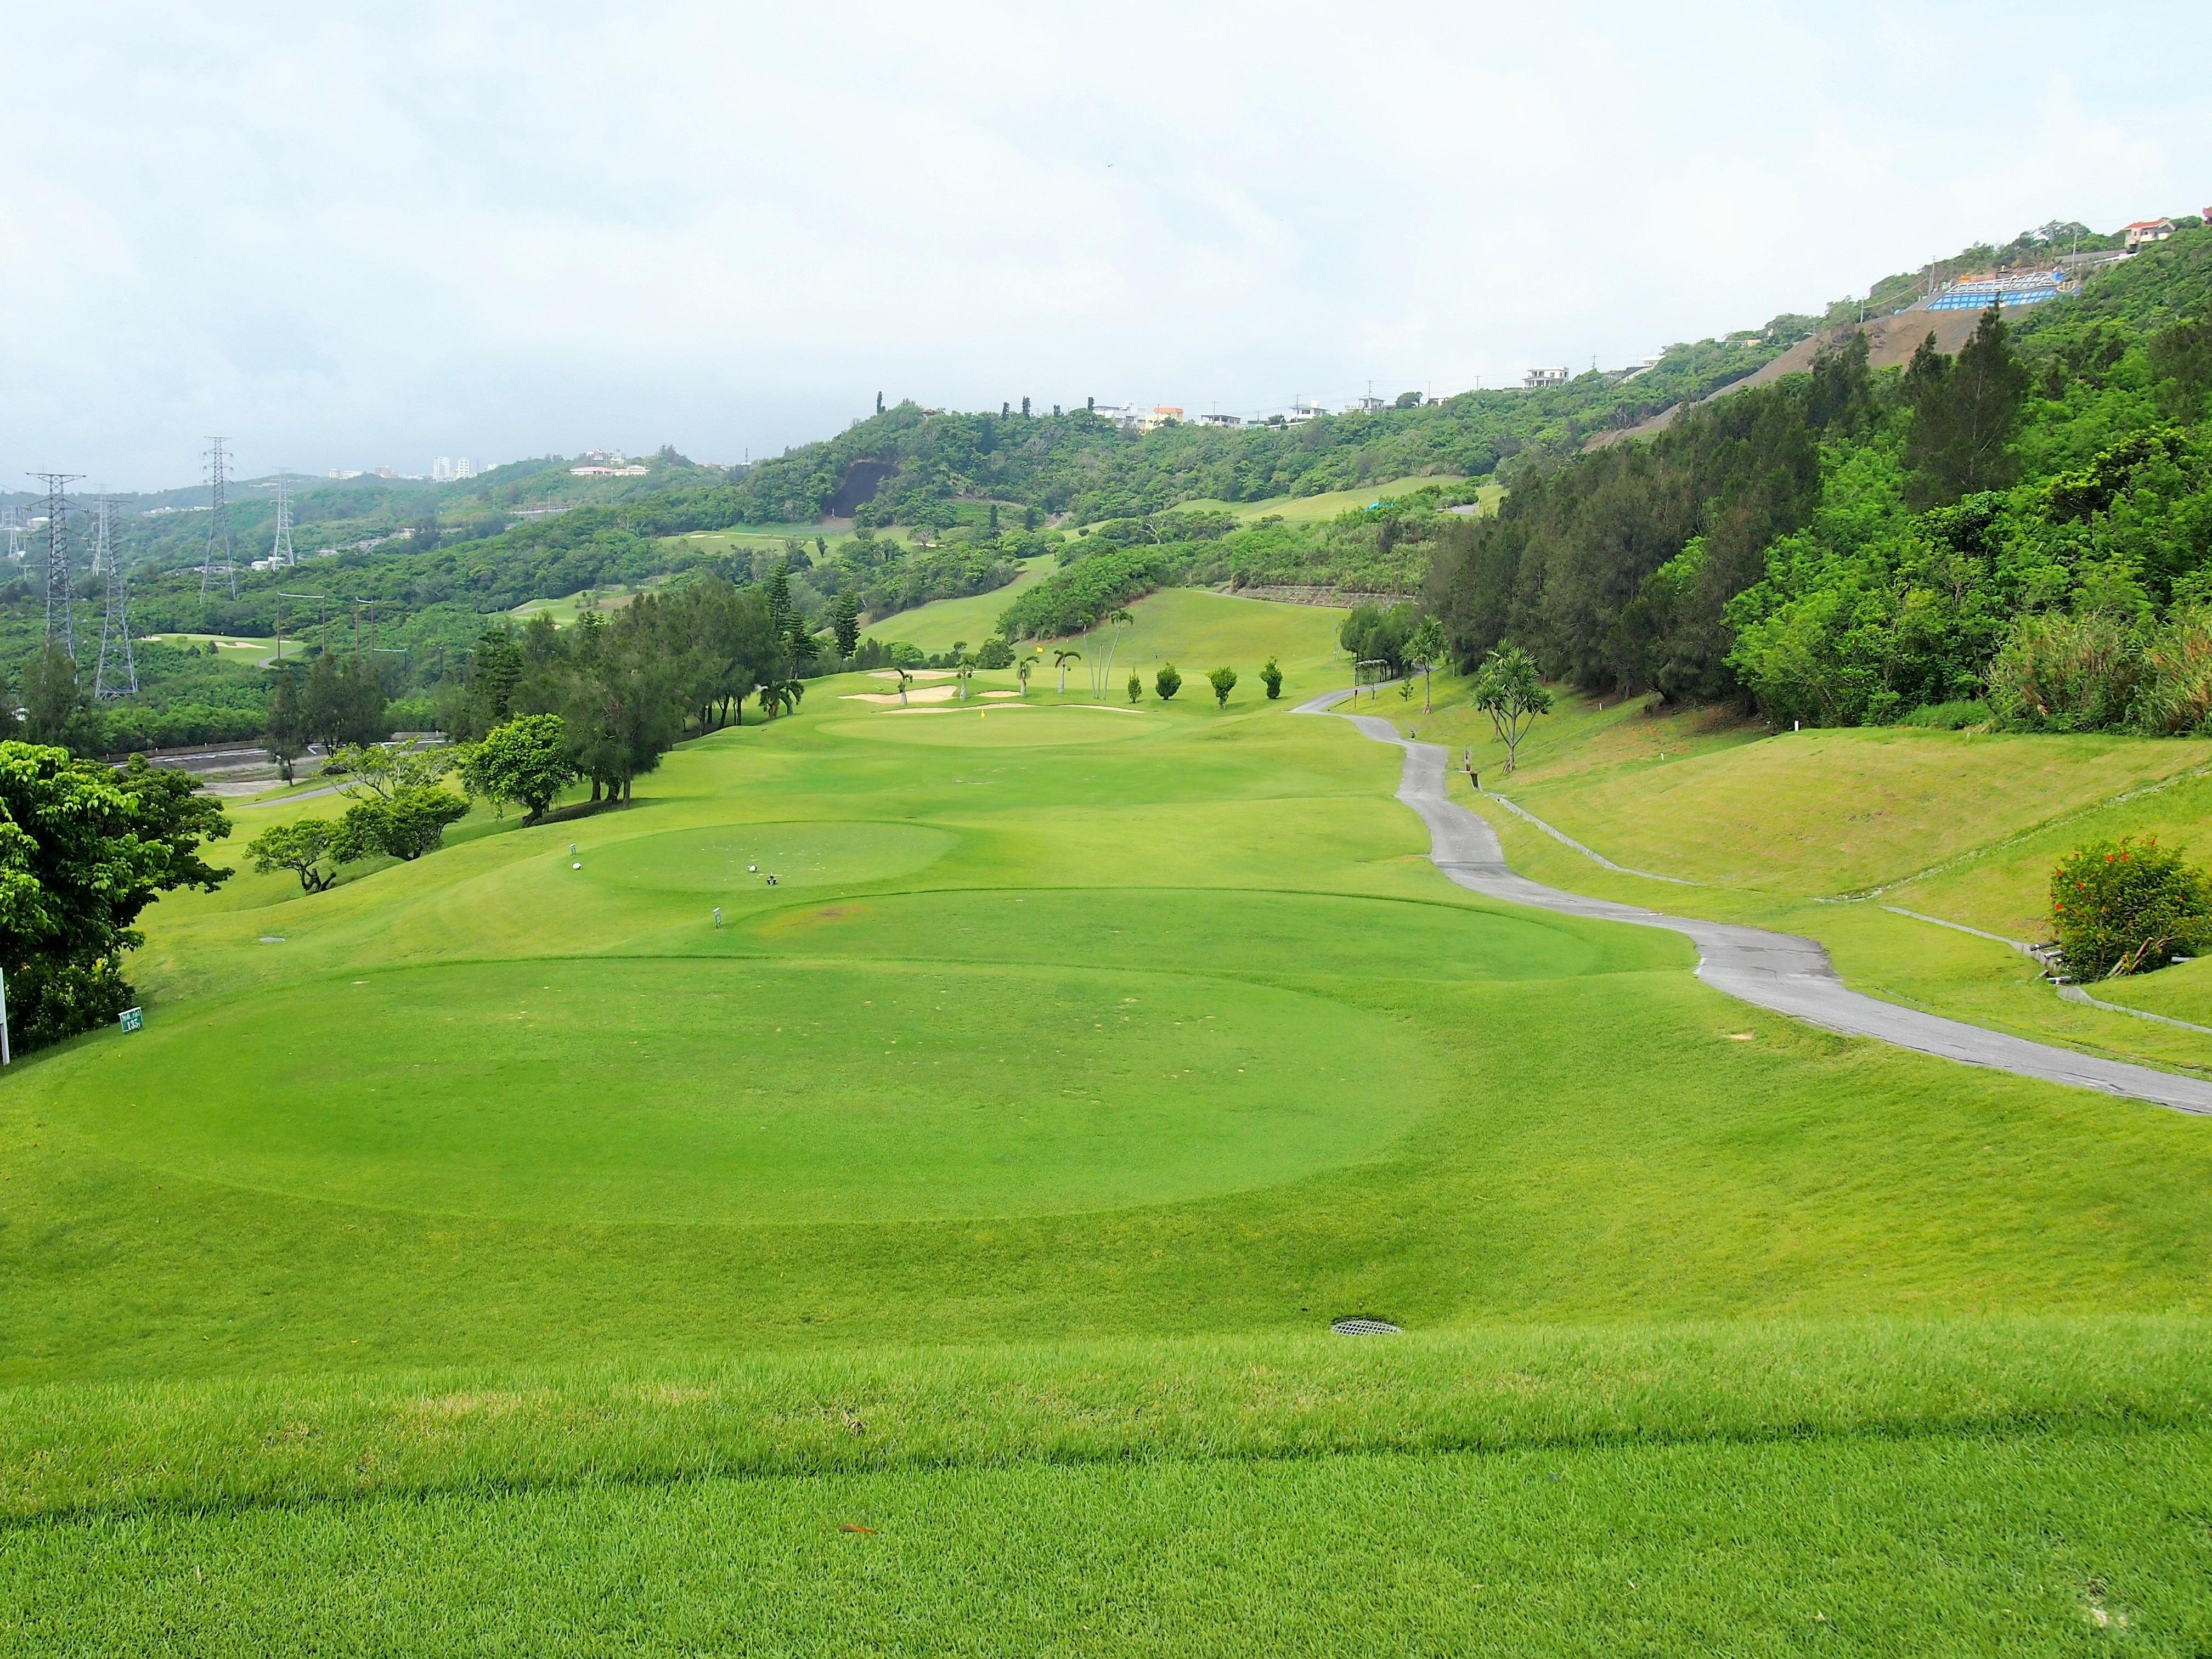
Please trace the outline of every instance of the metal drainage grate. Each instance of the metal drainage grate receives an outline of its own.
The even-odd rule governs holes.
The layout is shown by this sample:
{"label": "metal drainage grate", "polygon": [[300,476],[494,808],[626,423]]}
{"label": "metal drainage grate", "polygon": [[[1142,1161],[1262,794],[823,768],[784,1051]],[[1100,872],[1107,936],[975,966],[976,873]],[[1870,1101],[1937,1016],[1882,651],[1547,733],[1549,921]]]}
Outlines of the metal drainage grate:
{"label": "metal drainage grate", "polygon": [[1388,1322],[1365,1317],[1350,1317],[1332,1322],[1330,1328],[1333,1334],[1358,1336],[1401,1334],[1401,1328]]}

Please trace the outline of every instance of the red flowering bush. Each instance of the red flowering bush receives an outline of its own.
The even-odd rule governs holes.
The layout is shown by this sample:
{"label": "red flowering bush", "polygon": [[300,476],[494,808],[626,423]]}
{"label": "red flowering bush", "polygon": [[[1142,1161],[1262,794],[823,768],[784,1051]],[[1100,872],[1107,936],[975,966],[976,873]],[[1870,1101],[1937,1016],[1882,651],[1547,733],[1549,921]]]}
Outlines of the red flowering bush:
{"label": "red flowering bush", "polygon": [[2067,976],[2080,981],[2130,975],[2166,966],[2177,955],[2197,955],[2212,936],[2212,890],[2202,872],[2185,861],[2179,850],[2160,848],[2154,837],[2123,838],[2086,844],[2065,858],[2053,871],[2051,886],[2051,919]]}

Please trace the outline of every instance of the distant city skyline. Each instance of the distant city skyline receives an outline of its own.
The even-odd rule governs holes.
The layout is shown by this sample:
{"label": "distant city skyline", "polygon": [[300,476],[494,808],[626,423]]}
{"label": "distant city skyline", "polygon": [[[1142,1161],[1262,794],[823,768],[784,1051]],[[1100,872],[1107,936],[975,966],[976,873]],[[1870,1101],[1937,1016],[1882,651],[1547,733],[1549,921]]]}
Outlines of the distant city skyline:
{"label": "distant city skyline", "polygon": [[2055,218],[2112,230],[2212,202],[2212,91],[2201,70],[2212,31],[2198,6],[2123,5],[2097,17],[2050,5],[1821,9],[1725,4],[1682,11],[1385,4],[1362,15],[1375,52],[1316,50],[1343,27],[1337,9],[1132,4],[1100,14],[1036,14],[997,7],[543,7],[527,30],[486,8],[401,4],[276,15],[117,3],[90,29],[73,13],[28,9],[12,22],[9,142],[0,156],[1,485],[58,467],[129,490],[188,485],[207,431],[233,434],[243,472],[415,470],[470,434],[471,456],[574,453],[617,431],[633,447],[730,463],[832,434],[886,398],[959,408],[1131,402],[1224,413],[1519,382],[1532,366],[1635,363],[1666,346],[1820,307],[1881,277]]}

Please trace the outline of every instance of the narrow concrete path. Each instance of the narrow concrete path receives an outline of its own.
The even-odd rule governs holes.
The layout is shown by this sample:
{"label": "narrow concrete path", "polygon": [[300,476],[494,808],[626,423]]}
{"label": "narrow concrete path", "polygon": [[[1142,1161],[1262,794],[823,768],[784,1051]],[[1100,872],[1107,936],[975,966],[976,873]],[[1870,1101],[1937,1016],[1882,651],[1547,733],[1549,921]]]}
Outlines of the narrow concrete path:
{"label": "narrow concrete path", "polygon": [[[1562,914],[1671,930],[1688,937],[1699,951],[1698,978],[1741,1000],[1847,1035],[1867,1037],[1951,1060],[2143,1100],[2188,1113],[2212,1115],[2212,1082],[2073,1052],[1923,1012],[1851,991],[1843,984],[1824,948],[1811,939],[1735,925],[1670,916],[1656,911],[1549,888],[1512,872],[1494,831],[1481,817],[1446,797],[1446,749],[1406,739],[1378,716],[1342,715],[1371,738],[1404,750],[1404,769],[1397,798],[1418,813],[1431,830],[1432,861],[1452,882],[1486,896]],[[1297,714],[1326,714],[1351,694],[1339,690],[1300,704]]]}

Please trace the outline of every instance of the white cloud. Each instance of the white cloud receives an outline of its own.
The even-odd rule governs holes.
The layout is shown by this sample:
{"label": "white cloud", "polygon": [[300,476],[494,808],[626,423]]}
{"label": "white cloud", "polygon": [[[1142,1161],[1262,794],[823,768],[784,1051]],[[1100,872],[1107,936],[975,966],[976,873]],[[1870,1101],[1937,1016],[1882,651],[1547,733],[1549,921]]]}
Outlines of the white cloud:
{"label": "white cloud", "polygon": [[9,143],[0,150],[0,453],[152,486],[190,479],[206,431],[234,433],[246,471],[521,454],[611,441],[732,459],[837,429],[877,392],[967,405],[1130,398],[1231,408],[1510,376],[1531,362],[1623,362],[1664,344],[1818,306],[1882,274],[2056,216],[2107,223],[2200,203],[2205,22],[2183,7],[2124,8],[2086,30],[2074,10],[1930,4],[1891,9],[1382,6],[1125,6],[1067,15],[1012,5],[733,7],[647,4],[192,9],[117,4],[14,21]]}

